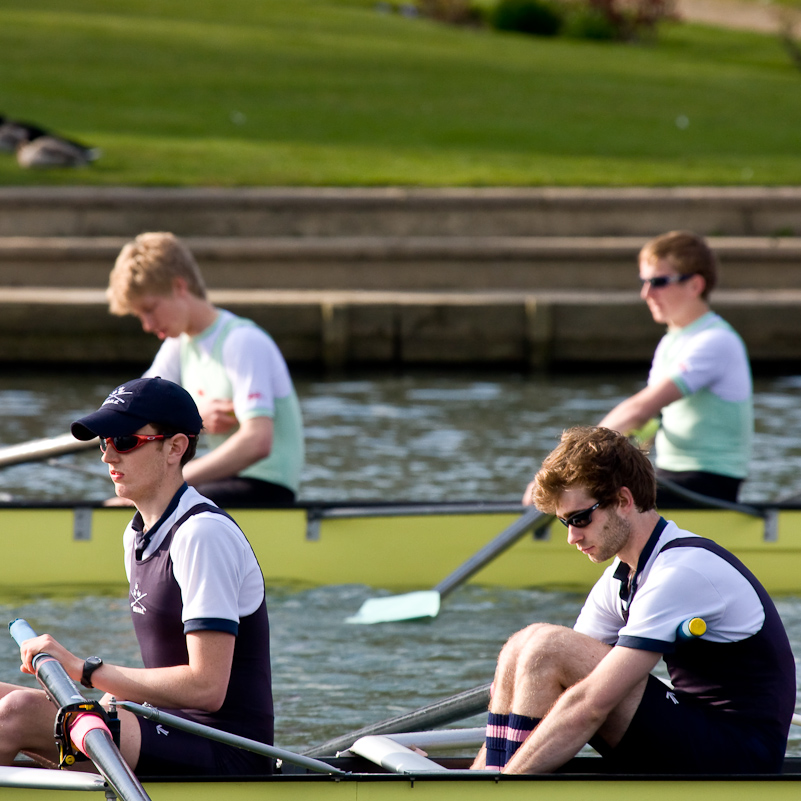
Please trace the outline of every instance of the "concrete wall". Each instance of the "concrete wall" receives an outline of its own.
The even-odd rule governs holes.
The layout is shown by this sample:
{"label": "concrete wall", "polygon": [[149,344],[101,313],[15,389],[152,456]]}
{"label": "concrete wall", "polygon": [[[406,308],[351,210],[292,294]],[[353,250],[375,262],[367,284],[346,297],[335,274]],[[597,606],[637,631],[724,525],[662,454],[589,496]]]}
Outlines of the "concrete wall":
{"label": "concrete wall", "polygon": [[661,332],[638,297],[636,254],[646,239],[671,228],[690,228],[707,235],[720,257],[723,276],[712,303],[743,335],[755,363],[785,364],[801,357],[801,211],[801,189],[558,189],[520,190],[284,189],[202,190],[163,189],[26,188],[0,190],[0,362],[148,363],[159,342],[140,331],[136,320],[109,316],[103,291],[112,264],[123,243],[142,230],[171,230],[185,237],[200,263],[215,302],[254,319],[270,331],[291,363],[329,366],[434,364],[521,365],[540,367],[586,362],[648,362]]}

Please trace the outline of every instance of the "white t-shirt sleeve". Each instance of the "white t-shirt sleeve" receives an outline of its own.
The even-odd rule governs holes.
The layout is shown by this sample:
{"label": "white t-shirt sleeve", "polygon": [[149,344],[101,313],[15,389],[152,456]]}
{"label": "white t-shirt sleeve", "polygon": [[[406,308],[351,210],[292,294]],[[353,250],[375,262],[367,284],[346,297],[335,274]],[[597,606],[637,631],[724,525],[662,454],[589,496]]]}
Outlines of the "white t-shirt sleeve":
{"label": "white t-shirt sleeve", "polygon": [[670,376],[685,395],[692,394],[703,388],[707,388],[723,400],[737,402],[748,399],[751,395],[752,388],[747,356],[737,335],[726,329],[716,328],[701,332],[691,338],[680,358],[679,370]]}
{"label": "white t-shirt sleeve", "polygon": [[612,645],[616,643],[619,631],[623,623],[623,619],[620,613],[620,603],[617,597],[617,589],[619,582],[611,578],[618,564],[616,559],[611,566],[607,568],[602,577],[594,586],[589,594],[574,626],[574,630],[592,637],[597,640]]}
{"label": "white t-shirt sleeve", "polygon": [[167,338],[163,342],[156,355],[151,365],[143,374],[144,378],[159,377],[180,384],[181,380],[180,349],[180,340],[177,338]]}
{"label": "white t-shirt sleeve", "polygon": [[236,527],[213,513],[200,513],[185,523],[175,534],[170,550],[175,578],[181,588],[183,604],[182,618],[184,622],[202,620],[219,619],[237,622],[243,617],[253,613],[259,606],[264,596],[263,578],[251,546]]}
{"label": "white t-shirt sleeve", "polygon": [[292,384],[287,366],[277,346],[265,332],[254,326],[241,326],[231,331],[224,344],[222,354],[223,363],[233,388],[234,411],[237,418],[242,420],[260,416],[274,416],[276,399],[289,396],[292,392]]}
{"label": "white t-shirt sleeve", "polygon": [[701,617],[707,625],[705,639],[715,642],[734,642],[759,631],[764,621],[764,610],[753,587],[742,574],[715,555],[696,548],[680,549],[660,555],[646,583],[636,594],[627,623],[620,631],[621,643],[637,647],[637,641],[675,643],[677,629],[684,621],[694,617]]}

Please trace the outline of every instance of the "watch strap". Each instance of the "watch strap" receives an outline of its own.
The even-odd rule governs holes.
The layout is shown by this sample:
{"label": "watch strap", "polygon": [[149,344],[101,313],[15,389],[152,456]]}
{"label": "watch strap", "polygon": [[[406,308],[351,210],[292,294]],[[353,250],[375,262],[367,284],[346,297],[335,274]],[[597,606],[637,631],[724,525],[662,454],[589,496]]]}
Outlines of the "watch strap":
{"label": "watch strap", "polygon": [[103,663],[102,659],[95,656],[93,656],[86,659],[84,663],[81,680],[81,684],[85,687],[90,688],[94,688],[91,679],[92,675]]}

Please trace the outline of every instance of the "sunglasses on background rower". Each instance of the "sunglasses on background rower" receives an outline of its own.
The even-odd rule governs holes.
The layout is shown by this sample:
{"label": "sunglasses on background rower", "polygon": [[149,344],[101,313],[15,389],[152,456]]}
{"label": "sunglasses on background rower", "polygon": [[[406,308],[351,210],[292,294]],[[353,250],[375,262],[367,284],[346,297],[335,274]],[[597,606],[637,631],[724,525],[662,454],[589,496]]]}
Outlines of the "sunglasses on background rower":
{"label": "sunglasses on background rower", "polygon": [[[175,432],[170,434],[144,435],[133,434],[114,437],[100,438],[100,450],[106,453],[109,443],[117,453],[128,453],[140,447],[148,442],[164,440],[176,436]],[[190,434],[185,435],[191,438],[195,436]]]}
{"label": "sunglasses on background rower", "polygon": [[576,528],[583,528],[590,524],[592,517],[592,513],[601,506],[601,502],[597,502],[593,506],[583,510],[578,511],[566,518],[557,518],[564,526],[568,527],[572,526]]}
{"label": "sunglasses on background rower", "polygon": [[675,283],[683,283],[698,273],[688,273],[686,274],[658,276],[649,278],[644,278],[640,277],[640,281],[642,285],[649,284],[652,289],[659,289]]}

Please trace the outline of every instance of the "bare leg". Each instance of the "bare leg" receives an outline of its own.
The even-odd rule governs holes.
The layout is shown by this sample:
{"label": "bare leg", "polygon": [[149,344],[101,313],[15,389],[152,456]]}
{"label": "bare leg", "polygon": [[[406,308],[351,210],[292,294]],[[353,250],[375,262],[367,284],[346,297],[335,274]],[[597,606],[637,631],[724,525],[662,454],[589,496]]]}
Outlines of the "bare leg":
{"label": "bare leg", "polygon": [[[0,765],[10,765],[21,750],[45,767],[57,767],[58,753],[53,736],[56,708],[42,690],[23,688],[15,685],[0,683]],[[121,737],[120,750],[127,763],[134,768],[138,762],[141,740],[139,725],[134,715],[126,710],[119,713],[121,724]],[[83,770],[93,770],[91,763],[77,763],[77,768]]]}
{"label": "bare leg", "polygon": [[34,758],[41,756],[50,763],[57,761],[57,750],[54,744],[53,732],[56,710],[43,691],[17,687],[10,685],[0,685],[0,765],[11,765],[18,752],[24,751]]}
{"label": "bare leg", "polygon": [[500,653],[496,670],[493,696],[490,703],[490,710],[499,713],[515,713],[542,718],[564,690],[586,677],[610,650],[610,646],[568,628],[547,624],[533,624],[512,636]]}
{"label": "bare leg", "polygon": [[[528,724],[531,728],[537,720],[544,718],[550,708],[566,689],[586,677],[610,650],[610,646],[565,627],[540,623],[529,626],[511,636],[501,651],[498,660],[489,710],[494,715],[515,715],[532,719]],[[485,768],[486,749],[482,748],[473,764],[473,769]]]}

